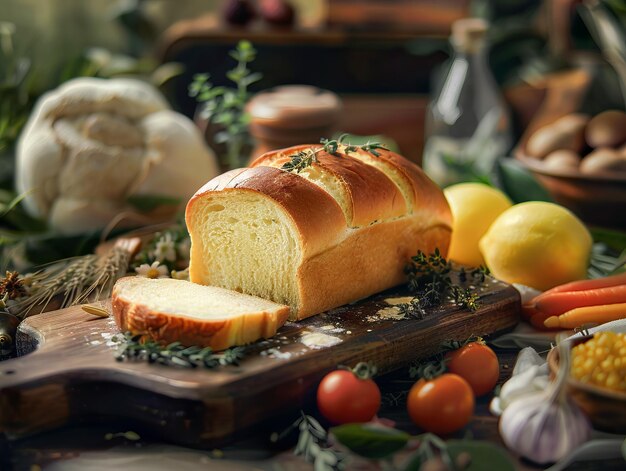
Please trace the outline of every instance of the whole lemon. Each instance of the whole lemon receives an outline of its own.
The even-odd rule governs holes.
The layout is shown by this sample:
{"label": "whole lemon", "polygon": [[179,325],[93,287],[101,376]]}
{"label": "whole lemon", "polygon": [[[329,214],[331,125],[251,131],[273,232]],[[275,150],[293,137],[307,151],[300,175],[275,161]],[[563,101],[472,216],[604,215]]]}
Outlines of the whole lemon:
{"label": "whole lemon", "polygon": [[490,270],[495,277],[509,283],[520,283],[539,290],[546,290],[558,285],[575,280],[585,278],[592,245],[592,237],[583,223],[570,211],[556,204],[544,202],[529,202],[516,205],[505,211],[495,220],[480,242],[480,249]]}
{"label": "whole lemon", "polygon": [[484,260],[479,249],[479,242],[494,220],[504,211],[513,205],[506,195],[497,189],[481,183],[461,183],[445,188],[444,193],[450,206],[453,218],[453,229],[447,258],[464,265],[473,266],[484,264]]}

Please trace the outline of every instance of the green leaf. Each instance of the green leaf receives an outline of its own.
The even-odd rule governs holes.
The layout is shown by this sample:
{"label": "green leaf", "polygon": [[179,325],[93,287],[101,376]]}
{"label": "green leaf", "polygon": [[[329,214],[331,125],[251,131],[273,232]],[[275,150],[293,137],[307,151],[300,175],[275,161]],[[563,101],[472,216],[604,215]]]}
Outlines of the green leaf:
{"label": "green leaf", "polygon": [[15,208],[30,192],[25,192],[15,197],[9,202],[5,204],[0,203],[0,218],[4,216]]}
{"label": "green leaf", "polygon": [[515,471],[516,467],[507,452],[501,447],[487,441],[465,440],[450,440],[446,442],[448,451],[453,461],[456,460],[459,454],[466,452],[470,454],[471,458],[471,462],[469,467],[464,471],[490,471],[494,470],[503,471]]}
{"label": "green leaf", "polygon": [[181,200],[178,198],[161,195],[134,195],[127,198],[126,202],[141,212],[149,212],[160,206],[174,206],[180,204]]}
{"label": "green leaf", "polygon": [[150,80],[155,86],[160,87],[170,80],[183,74],[185,70],[185,66],[183,64],[174,62],[169,62],[160,65],[151,73]]}
{"label": "green leaf", "polygon": [[246,87],[262,79],[263,75],[260,73],[251,73],[242,80],[243,83]]}
{"label": "green leaf", "polygon": [[515,203],[519,203],[527,201],[545,201],[552,202],[553,200],[548,192],[534,177],[530,172],[521,167],[518,162],[510,158],[503,158],[497,160],[497,167],[499,176],[504,190],[513,201]]}
{"label": "green leaf", "polygon": [[618,252],[626,250],[626,232],[608,229],[600,228],[590,228],[590,231],[593,238],[594,242],[604,243],[605,244],[612,249]]}
{"label": "green leaf", "polygon": [[395,429],[372,424],[346,424],[331,429],[330,431],[340,443],[348,448],[354,453],[367,458],[374,459],[382,459],[404,448],[411,437],[409,434]]}

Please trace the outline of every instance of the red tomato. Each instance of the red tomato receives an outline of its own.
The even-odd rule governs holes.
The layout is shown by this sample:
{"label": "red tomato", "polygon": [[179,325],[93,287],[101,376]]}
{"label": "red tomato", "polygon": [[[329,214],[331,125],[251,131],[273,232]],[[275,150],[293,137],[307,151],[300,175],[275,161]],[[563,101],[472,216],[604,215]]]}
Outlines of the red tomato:
{"label": "red tomato", "polygon": [[492,391],[498,381],[500,370],[498,359],[494,351],[486,345],[480,342],[472,342],[454,351],[449,352],[445,357],[447,361],[446,365],[449,372],[459,375],[469,383],[475,395],[480,396]]}
{"label": "red tomato", "polygon": [[410,418],[417,425],[425,431],[444,435],[463,428],[471,419],[474,409],[474,395],[470,386],[463,378],[455,374],[447,373],[432,380],[419,379],[410,390],[407,400],[407,407]]}
{"label": "red tomato", "polygon": [[317,402],[319,410],[325,418],[334,423],[338,424],[367,422],[372,419],[379,409],[381,401],[381,393],[375,382],[371,379],[360,379],[350,370],[336,370],[326,375],[321,382],[317,391]]}

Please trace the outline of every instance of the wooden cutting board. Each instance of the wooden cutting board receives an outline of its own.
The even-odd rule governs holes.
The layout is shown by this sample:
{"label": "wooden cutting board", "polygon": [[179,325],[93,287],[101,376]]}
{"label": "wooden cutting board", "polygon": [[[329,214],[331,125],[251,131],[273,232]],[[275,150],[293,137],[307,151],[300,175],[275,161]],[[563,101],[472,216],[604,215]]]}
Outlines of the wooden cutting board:
{"label": "wooden cutting board", "polygon": [[439,352],[441,343],[448,339],[463,340],[472,335],[488,335],[509,330],[518,322],[520,307],[519,295],[513,287],[490,280],[482,290],[479,310],[473,313],[450,304],[433,310],[425,320],[407,319],[403,320],[385,319],[379,311],[388,306],[386,298],[407,295],[405,288],[398,288],[350,305],[299,322],[286,324],[274,338],[248,346],[246,356],[239,367],[229,366],[214,370],[189,369],[136,362],[118,362],[113,358],[117,347],[110,339],[118,330],[112,318],[96,318],[75,307],[34,316],[21,323],[17,336],[18,350],[23,356],[0,363],[0,431],[17,438],[70,423],[82,422],[122,421],[134,430],[145,430],[165,440],[193,446],[216,446],[241,435],[281,414],[292,413],[312,403],[317,384],[325,374],[340,364],[353,366],[360,361],[373,361],[383,374]]}

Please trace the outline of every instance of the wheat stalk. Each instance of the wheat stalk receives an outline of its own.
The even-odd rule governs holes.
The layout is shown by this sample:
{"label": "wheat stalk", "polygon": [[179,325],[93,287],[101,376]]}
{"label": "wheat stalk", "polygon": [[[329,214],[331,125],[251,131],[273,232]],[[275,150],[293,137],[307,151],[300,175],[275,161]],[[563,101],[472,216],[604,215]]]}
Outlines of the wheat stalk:
{"label": "wheat stalk", "polygon": [[114,246],[101,256],[91,254],[60,261],[47,266],[33,275],[31,282],[28,296],[17,301],[11,308],[20,317],[26,317],[34,313],[35,307],[39,313],[45,311],[55,297],[61,297],[60,309],[109,296],[113,285],[116,280],[126,274],[132,257],[141,242],[136,238],[132,239],[120,239]]}

